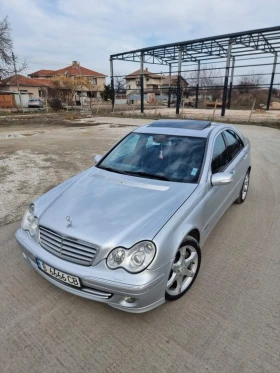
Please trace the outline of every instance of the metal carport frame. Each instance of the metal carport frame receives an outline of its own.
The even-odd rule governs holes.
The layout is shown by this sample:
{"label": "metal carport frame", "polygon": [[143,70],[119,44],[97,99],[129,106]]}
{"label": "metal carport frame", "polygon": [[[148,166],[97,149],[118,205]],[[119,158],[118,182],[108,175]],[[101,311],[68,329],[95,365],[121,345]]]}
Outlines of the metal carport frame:
{"label": "metal carport frame", "polygon": [[[225,61],[225,72],[223,90],[223,97],[221,115],[225,116],[226,104],[228,99],[228,109],[230,104],[234,67],[240,58],[246,56],[249,58],[268,54],[275,58],[272,64],[272,70],[267,99],[267,110],[269,110],[277,63],[277,57],[280,50],[280,26],[267,28],[228,34],[181,42],[151,47],[110,55],[110,64],[111,86],[113,87],[114,76],[113,71],[113,61],[116,60],[135,62],[140,64],[140,82],[141,112],[144,113],[144,89],[143,85],[144,69],[144,63],[148,64],[167,65],[169,69],[169,83],[170,81],[172,66],[177,66],[176,72],[178,76],[177,85],[177,93],[176,114],[179,114],[180,98],[180,79],[182,68],[182,64],[192,62],[197,63],[198,68],[196,90],[196,100],[195,107],[197,107],[199,91],[199,80],[200,64],[207,60],[210,63],[218,60]],[[114,88],[112,90],[112,103],[114,107]],[[231,69],[231,80],[228,90],[228,82]],[[170,107],[170,91],[168,103]],[[230,67],[230,61],[232,61],[232,67]],[[248,63],[248,67],[253,66]]]}

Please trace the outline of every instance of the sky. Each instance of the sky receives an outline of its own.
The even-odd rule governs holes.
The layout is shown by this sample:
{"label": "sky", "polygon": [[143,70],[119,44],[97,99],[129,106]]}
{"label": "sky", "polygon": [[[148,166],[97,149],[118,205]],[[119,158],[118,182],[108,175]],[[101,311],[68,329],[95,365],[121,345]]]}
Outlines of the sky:
{"label": "sky", "polygon": [[[8,16],[11,24],[14,44],[14,51],[20,60],[26,59],[28,63],[28,69],[23,73],[27,74],[42,69],[57,69],[70,65],[73,60],[80,61],[81,65],[96,71],[109,75],[109,55],[149,46],[193,39],[259,28],[270,27],[279,25],[280,5],[280,0],[152,0],[142,0],[138,1],[126,0],[0,0],[0,17]],[[138,64],[117,61],[115,65],[115,73],[126,74],[138,69]],[[159,71],[157,67],[149,65],[149,69],[153,71]]]}

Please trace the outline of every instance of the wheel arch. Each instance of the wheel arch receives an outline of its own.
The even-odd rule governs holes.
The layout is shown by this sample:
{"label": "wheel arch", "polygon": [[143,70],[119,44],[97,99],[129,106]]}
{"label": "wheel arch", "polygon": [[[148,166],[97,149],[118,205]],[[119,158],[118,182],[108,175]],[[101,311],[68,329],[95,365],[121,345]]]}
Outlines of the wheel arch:
{"label": "wheel arch", "polygon": [[184,239],[188,236],[192,237],[193,238],[199,243],[200,243],[200,233],[198,229],[196,228],[194,228],[190,230],[184,238]]}

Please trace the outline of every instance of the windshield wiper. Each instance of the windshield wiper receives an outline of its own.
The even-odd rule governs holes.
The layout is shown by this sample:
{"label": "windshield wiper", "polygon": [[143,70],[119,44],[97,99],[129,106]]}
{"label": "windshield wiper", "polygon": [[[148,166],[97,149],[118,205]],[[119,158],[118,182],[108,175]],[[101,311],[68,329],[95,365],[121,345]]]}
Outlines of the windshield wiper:
{"label": "windshield wiper", "polygon": [[130,174],[126,172],[121,170],[109,167],[103,167],[99,166],[98,168],[108,171],[117,173],[127,175],[128,175]]}
{"label": "windshield wiper", "polygon": [[138,172],[129,171],[125,171],[109,167],[103,167],[99,166],[98,168],[108,171],[126,175],[136,176],[149,178],[154,179],[162,180],[167,181],[172,181],[166,177],[162,175],[154,174],[149,173],[140,171]]}
{"label": "windshield wiper", "polygon": [[127,174],[137,176],[149,178],[154,179],[162,180],[167,181],[171,181],[170,179],[162,175],[147,173],[148,172],[144,172],[138,171],[140,172],[127,172]]}

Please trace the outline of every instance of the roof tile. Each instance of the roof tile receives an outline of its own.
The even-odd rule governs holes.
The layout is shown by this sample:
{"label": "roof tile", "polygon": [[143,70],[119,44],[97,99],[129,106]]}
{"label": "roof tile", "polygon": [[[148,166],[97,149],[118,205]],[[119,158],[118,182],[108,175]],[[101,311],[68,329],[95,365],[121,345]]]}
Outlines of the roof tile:
{"label": "roof tile", "polygon": [[7,86],[16,86],[17,84],[17,78],[18,76],[18,82],[20,86],[35,86],[39,87],[44,86],[52,86],[52,84],[51,80],[47,79],[41,79],[29,78],[19,74],[18,74],[16,78],[16,75],[14,75],[2,80],[2,83]]}

